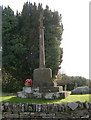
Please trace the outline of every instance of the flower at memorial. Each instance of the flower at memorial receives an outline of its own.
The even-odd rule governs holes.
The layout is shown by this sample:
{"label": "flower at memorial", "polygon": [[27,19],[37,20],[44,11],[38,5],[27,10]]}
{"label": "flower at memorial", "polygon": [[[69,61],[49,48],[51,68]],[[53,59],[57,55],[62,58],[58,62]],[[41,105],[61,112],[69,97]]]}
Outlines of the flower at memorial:
{"label": "flower at memorial", "polygon": [[32,87],[33,85],[32,79],[26,79],[25,84],[26,87]]}

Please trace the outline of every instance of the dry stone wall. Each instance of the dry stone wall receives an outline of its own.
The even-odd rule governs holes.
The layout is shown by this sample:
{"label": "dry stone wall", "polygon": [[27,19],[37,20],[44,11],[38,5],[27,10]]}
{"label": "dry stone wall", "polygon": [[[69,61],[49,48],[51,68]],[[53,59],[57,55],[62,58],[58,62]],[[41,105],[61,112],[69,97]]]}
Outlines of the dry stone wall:
{"label": "dry stone wall", "polygon": [[85,118],[86,119],[90,119],[89,113],[91,112],[91,103],[81,102],[77,101],[79,102],[71,102],[67,104],[37,104],[21,103],[2,103],[2,116],[3,116],[2,120],[20,119],[21,120],[26,118],[27,119],[34,119],[39,120],[40,118],[40,120],[44,119],[48,119],[48,118],[57,120],[64,119],[62,120],[75,119],[79,119],[77,118],[81,119]]}

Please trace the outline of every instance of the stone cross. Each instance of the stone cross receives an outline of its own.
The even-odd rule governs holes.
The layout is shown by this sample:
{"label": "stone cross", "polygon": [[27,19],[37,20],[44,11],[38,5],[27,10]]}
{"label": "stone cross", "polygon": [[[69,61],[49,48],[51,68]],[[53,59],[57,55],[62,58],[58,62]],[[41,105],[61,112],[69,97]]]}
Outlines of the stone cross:
{"label": "stone cross", "polygon": [[40,56],[39,63],[39,68],[45,68],[45,53],[44,40],[44,33],[43,20],[44,19],[43,14],[40,14],[40,20],[39,18],[40,23],[40,27],[39,40],[39,58]]}
{"label": "stone cross", "polygon": [[43,21],[44,19],[43,14],[40,14],[39,23],[40,21],[40,27],[43,27]]}

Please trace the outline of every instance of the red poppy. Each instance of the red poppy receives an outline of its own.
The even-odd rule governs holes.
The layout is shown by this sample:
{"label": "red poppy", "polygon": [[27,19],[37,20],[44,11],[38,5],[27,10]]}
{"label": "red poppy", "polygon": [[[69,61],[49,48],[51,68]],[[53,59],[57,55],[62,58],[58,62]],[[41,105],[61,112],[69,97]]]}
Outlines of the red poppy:
{"label": "red poppy", "polygon": [[26,86],[26,83],[29,83],[31,88],[33,85],[32,79],[26,79],[25,84]]}

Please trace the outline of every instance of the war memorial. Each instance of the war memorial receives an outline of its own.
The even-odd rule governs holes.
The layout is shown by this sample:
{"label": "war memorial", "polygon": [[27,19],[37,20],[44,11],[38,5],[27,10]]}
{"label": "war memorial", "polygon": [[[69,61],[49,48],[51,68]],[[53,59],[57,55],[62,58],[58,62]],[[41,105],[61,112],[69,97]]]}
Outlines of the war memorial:
{"label": "war memorial", "polygon": [[54,86],[54,84],[52,78],[52,70],[50,68],[46,68],[45,61],[45,52],[44,37],[44,31],[43,20],[44,18],[42,13],[40,16],[39,22],[40,20],[40,25],[39,30],[40,28],[39,37],[39,68],[35,69],[33,72],[33,87],[31,91],[31,87],[23,87],[23,91],[21,92],[19,92],[17,93],[18,97],[25,98],[34,98],[39,99],[43,98],[48,99],[62,99],[68,96],[68,92],[67,91],[63,91],[62,86]]}

